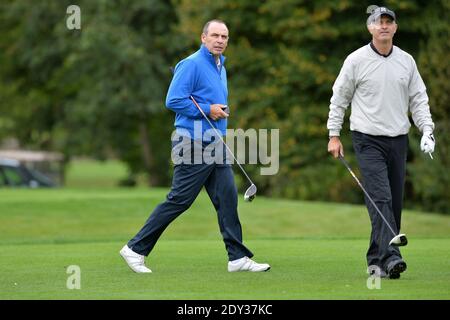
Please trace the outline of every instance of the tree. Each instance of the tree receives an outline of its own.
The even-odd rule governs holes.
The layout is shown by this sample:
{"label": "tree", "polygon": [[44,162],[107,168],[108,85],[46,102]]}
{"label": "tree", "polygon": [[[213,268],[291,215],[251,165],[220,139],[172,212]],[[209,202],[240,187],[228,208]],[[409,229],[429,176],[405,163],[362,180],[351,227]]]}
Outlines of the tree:
{"label": "tree", "polygon": [[422,154],[418,148],[421,136],[417,131],[412,137],[412,158],[409,172],[410,182],[414,187],[412,197],[414,201],[409,205],[422,209],[450,213],[450,196],[446,187],[450,184],[450,152],[449,148],[450,140],[448,133],[450,129],[450,85],[448,80],[450,76],[450,62],[447,55],[450,50],[450,43],[448,39],[450,32],[450,26],[447,20],[450,5],[449,1],[434,1],[433,6],[427,7],[427,18],[422,26],[429,37],[421,43],[421,49],[418,62],[419,68],[427,88],[430,99],[429,103],[435,125],[436,148],[434,155],[434,160],[430,160],[427,155]]}
{"label": "tree", "polygon": [[[6,115],[0,124],[3,135],[14,135],[24,144],[38,148],[61,150],[68,156],[86,154],[102,158],[115,155],[128,164],[131,176],[143,171],[149,174],[149,185],[166,185],[169,179],[170,124],[171,113],[164,108],[164,98],[171,75],[169,69],[179,43],[171,44],[176,35],[171,35],[172,27],[177,21],[172,3],[165,1],[81,1],[81,30],[68,30],[65,21],[68,1],[46,1],[32,4],[28,1],[20,0],[1,6],[1,23],[2,35],[0,39],[2,70],[1,92],[4,97],[0,109]],[[167,146],[160,143],[161,139],[168,140]]]}
{"label": "tree", "polygon": [[[344,168],[327,154],[328,133],[326,127],[329,103],[332,93],[331,88],[346,56],[358,48],[370,42],[371,37],[366,28],[366,9],[372,2],[331,1],[273,0],[258,2],[248,0],[222,1],[181,1],[178,11],[184,34],[194,42],[202,24],[212,18],[222,19],[228,24],[230,31],[230,43],[226,53],[230,92],[229,103],[234,116],[229,118],[231,127],[246,128],[280,128],[280,172],[274,176],[258,176],[259,172],[255,166],[247,168],[261,193],[300,199],[355,202],[362,202],[362,195]],[[429,2],[392,0],[384,3],[397,12],[399,27],[394,43],[417,58],[421,49],[428,45],[428,32],[422,28],[423,21],[430,21],[430,25],[436,23],[446,23],[445,15],[448,11],[442,1]],[[346,119],[342,138],[348,159],[356,167],[348,132],[350,122]],[[408,197],[416,204],[419,199],[415,183]],[[430,16],[437,3],[442,10],[439,16]],[[436,45],[446,40],[440,37]],[[408,174],[408,182],[413,182]],[[441,94],[435,91],[430,94]]]}

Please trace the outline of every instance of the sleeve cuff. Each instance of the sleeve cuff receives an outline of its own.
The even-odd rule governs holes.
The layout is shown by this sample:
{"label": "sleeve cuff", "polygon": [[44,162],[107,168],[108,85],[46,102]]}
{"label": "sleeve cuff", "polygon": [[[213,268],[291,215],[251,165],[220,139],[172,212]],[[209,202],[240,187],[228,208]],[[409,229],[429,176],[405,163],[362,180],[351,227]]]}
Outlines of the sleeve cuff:
{"label": "sleeve cuff", "polygon": [[423,135],[430,134],[434,133],[433,132],[433,131],[432,127],[426,126],[423,128]]}
{"label": "sleeve cuff", "polygon": [[209,116],[210,112],[210,108],[211,108],[209,104],[199,103],[199,105],[202,110],[205,114],[205,115]]}
{"label": "sleeve cuff", "polygon": [[340,136],[340,131],[338,130],[329,130],[329,137],[336,136]]}

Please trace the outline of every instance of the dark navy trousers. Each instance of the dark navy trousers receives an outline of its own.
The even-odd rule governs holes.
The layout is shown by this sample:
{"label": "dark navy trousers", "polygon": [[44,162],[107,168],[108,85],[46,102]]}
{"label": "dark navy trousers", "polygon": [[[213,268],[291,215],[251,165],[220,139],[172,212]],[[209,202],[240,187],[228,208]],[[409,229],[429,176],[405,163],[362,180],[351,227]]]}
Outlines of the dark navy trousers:
{"label": "dark navy trousers", "polygon": [[[391,226],[397,234],[400,232],[404,188],[406,169],[406,161],[408,145],[408,139],[407,135],[403,135],[395,137],[375,136],[364,134],[356,131],[352,131],[352,137],[353,145],[363,180],[363,186]],[[389,246],[389,242],[394,236],[368,199],[365,197],[366,207],[367,205],[372,227],[369,248],[367,252],[367,260],[368,266],[376,265],[385,270],[388,263],[402,258],[398,247],[393,246]]]}
{"label": "dark navy trousers", "polygon": [[210,164],[200,163],[202,164],[181,164],[175,165],[173,176],[172,187],[166,198],[165,202],[158,205],[154,210],[142,228],[133,239],[128,242],[128,246],[134,251],[142,255],[148,256],[161,235],[171,222],[188,209],[197,197],[203,186],[204,186],[217,212],[219,226],[228,255],[229,261],[241,258],[245,256],[252,257],[253,253],[243,245],[242,230],[238,215],[237,208],[238,201],[237,196],[237,192],[232,169],[230,164],[218,164],[214,163]]}

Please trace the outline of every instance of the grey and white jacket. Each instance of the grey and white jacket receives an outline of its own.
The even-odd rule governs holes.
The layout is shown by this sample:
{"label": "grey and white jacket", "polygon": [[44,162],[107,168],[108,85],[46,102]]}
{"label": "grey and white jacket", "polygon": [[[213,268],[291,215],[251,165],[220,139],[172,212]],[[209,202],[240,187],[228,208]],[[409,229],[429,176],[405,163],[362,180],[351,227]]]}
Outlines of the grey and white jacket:
{"label": "grey and white jacket", "polygon": [[394,137],[400,135],[407,134],[411,125],[407,115],[410,111],[414,122],[421,132],[432,132],[434,128],[429,106],[425,85],[419,73],[413,57],[394,45],[391,55],[386,57],[382,56],[374,51],[369,44],[353,52],[347,57],[333,86],[333,95],[330,101],[330,108],[327,126],[330,136],[339,136],[342,126],[346,109],[351,103],[350,130],[372,135]]}

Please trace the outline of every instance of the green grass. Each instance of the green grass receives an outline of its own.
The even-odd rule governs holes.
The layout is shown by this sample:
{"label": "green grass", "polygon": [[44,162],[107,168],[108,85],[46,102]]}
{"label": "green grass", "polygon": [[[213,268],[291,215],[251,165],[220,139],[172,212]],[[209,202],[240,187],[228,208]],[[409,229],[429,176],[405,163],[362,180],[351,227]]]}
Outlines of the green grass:
{"label": "green grass", "polygon": [[[215,212],[204,191],[191,208],[170,225],[146,261],[154,273],[145,275],[132,273],[118,255],[120,248],[139,230],[151,211],[165,196],[167,189],[122,189],[105,187],[101,188],[38,190],[0,190],[0,299],[326,299],[450,299],[450,293],[450,231],[450,217],[436,214],[404,211],[402,231],[408,235],[409,245],[401,250],[409,268],[399,280],[382,280],[380,290],[368,290],[365,259],[370,226],[366,210],[363,206],[281,200],[258,197],[251,203],[240,202],[239,209],[245,242],[255,254],[255,260],[270,263],[273,269],[265,273],[230,273],[226,271],[227,255],[220,235]],[[68,290],[66,267],[77,264],[81,269],[81,290]]]}
{"label": "green grass", "polygon": [[[129,173],[126,164],[118,160],[113,160],[101,161],[88,158],[80,158],[82,159],[72,160],[67,167],[64,186],[70,188],[81,188],[85,189],[96,188],[114,188],[118,187],[121,181],[128,178]],[[136,177],[136,186],[143,187],[147,185],[146,174],[138,174]]]}
{"label": "green grass", "polygon": [[[65,181],[65,186],[71,188],[106,188],[117,187],[120,181],[128,176],[128,170],[126,166],[123,162],[116,160],[98,161],[87,158],[85,159],[78,159],[71,162],[67,167]],[[139,176],[137,182],[141,185],[146,185],[143,177]]]}

